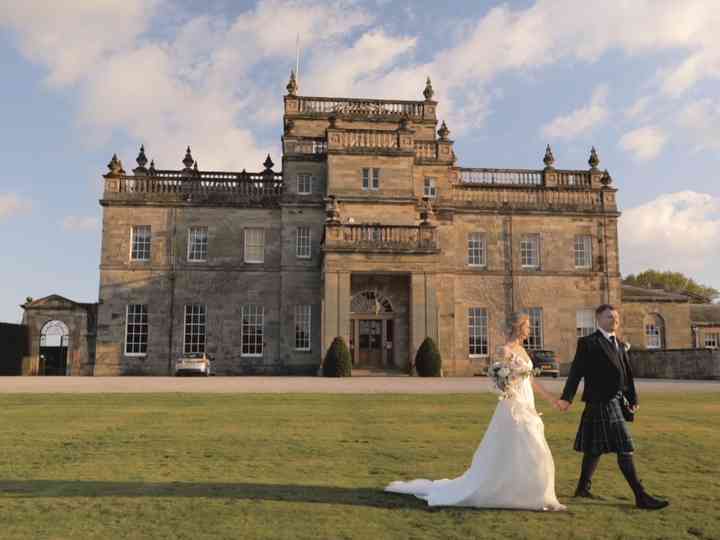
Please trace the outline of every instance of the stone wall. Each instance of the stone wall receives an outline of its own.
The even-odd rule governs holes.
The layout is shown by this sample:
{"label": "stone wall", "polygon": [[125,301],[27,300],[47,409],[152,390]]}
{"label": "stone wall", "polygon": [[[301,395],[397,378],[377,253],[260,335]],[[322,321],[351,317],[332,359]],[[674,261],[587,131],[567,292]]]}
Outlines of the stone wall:
{"label": "stone wall", "polygon": [[693,347],[690,319],[690,304],[686,303],[658,302],[623,302],[621,312],[621,331],[623,338],[631,344],[634,349],[646,349],[645,323],[646,317],[655,314],[659,315],[664,322],[665,327],[664,338],[664,349],[684,349]]}
{"label": "stone wall", "polygon": [[657,351],[646,351],[631,349],[630,354],[630,359],[635,378],[699,379],[720,379],[720,350],[713,351],[705,349],[681,349]]}

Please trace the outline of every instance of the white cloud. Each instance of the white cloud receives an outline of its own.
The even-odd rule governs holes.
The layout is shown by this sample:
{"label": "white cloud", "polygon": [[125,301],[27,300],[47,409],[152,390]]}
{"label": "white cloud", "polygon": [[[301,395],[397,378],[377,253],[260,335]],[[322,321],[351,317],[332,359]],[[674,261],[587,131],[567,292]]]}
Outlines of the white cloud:
{"label": "white cloud", "polygon": [[588,132],[606,120],[608,116],[607,100],[608,90],[608,86],[604,84],[599,86],[594,90],[589,104],[573,111],[567,115],[557,117],[541,128],[541,132],[544,137],[552,138],[571,139]]}
{"label": "white cloud", "polygon": [[30,201],[23,198],[13,193],[0,193],[0,221],[4,220],[17,215],[24,215],[30,213],[32,209],[32,205]]}
{"label": "white cloud", "polygon": [[620,147],[627,151],[631,152],[635,158],[641,161],[646,161],[655,158],[660,152],[667,141],[667,135],[663,130],[655,126],[645,126],[629,132],[622,136],[619,142]]}
{"label": "white cloud", "polygon": [[644,96],[639,98],[629,107],[624,111],[625,117],[632,120],[636,119],[643,116],[646,112],[652,100],[652,96]]}
{"label": "white cloud", "polygon": [[99,221],[97,217],[68,216],[63,219],[63,228],[68,231],[92,231],[97,230],[99,226]]}
{"label": "white cloud", "polygon": [[716,150],[720,149],[720,101],[714,101],[710,99],[701,99],[688,104],[682,109],[678,115],[678,124],[687,131],[688,138],[694,141],[697,150],[701,150],[705,149]]}
{"label": "white cloud", "polygon": [[720,265],[720,197],[689,191],[662,195],[646,204],[624,211],[620,221],[620,251],[624,274],[637,272],[650,268],[683,272],[701,281],[719,286],[717,269]]}

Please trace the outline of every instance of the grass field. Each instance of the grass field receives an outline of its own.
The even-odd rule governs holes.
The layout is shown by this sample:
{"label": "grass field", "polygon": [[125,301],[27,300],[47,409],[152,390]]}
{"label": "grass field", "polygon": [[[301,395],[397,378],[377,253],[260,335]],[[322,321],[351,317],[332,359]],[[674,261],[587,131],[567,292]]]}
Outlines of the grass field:
{"label": "grass field", "polygon": [[607,498],[603,502],[572,500],[580,456],[570,449],[581,409],[563,415],[543,406],[547,438],[556,459],[558,497],[570,507],[566,513],[427,508],[422,501],[380,491],[389,480],[419,477],[437,478],[457,476],[466,468],[490,418],[497,399],[492,395],[204,395],[193,394],[79,395],[34,395],[0,395],[0,539],[212,538],[449,539],[503,538],[574,539],[605,538],[720,538],[720,400],[718,394],[644,394],[641,412],[632,432],[638,445],[637,463],[641,478],[652,493],[668,496],[672,506],[660,512],[637,511],[612,455],[603,458],[592,491]]}

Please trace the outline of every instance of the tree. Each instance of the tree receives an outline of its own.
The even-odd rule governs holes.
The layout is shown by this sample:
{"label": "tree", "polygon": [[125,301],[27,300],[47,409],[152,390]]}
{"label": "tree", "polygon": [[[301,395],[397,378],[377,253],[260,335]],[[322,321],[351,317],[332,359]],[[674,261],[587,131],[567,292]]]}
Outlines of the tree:
{"label": "tree", "polygon": [[649,269],[636,275],[630,274],[623,279],[623,284],[649,288],[660,288],[669,292],[684,293],[691,294],[691,303],[708,303],[720,297],[720,291],[712,287],[700,284],[690,278],[679,272],[665,271],[660,271]]}
{"label": "tree", "polygon": [[326,355],[323,365],[323,375],[327,377],[351,377],[352,365],[349,351],[342,337],[336,337],[333,341]]}
{"label": "tree", "polygon": [[442,361],[441,356],[435,343],[430,337],[426,337],[417,351],[415,359],[415,368],[419,376],[424,377],[440,377],[442,374]]}

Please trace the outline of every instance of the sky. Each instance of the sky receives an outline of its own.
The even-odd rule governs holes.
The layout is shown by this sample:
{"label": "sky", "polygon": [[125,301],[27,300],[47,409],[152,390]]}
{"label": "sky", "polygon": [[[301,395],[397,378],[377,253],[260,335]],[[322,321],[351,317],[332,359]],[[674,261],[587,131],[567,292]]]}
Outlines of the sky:
{"label": "sky", "polygon": [[300,95],[421,99],[426,76],[431,76],[441,119],[448,123],[460,166],[540,169],[546,143],[552,145],[557,168],[586,169],[591,145],[597,148],[602,168],[608,168],[619,191],[622,274],[650,268],[683,272],[704,284],[720,288],[720,33],[720,13],[715,0],[605,0],[593,6],[574,0],[496,2],[492,1],[282,0],[63,0],[61,9],[49,9],[46,1],[0,2],[0,235],[5,246],[0,255],[0,321],[19,322],[25,298],[59,294],[80,302],[98,301],[102,176],[114,152],[130,170],[141,143],[158,168],[179,169],[188,144],[201,170],[259,170],[267,153],[279,164],[283,97],[289,73],[296,61],[296,36],[300,34]]}

